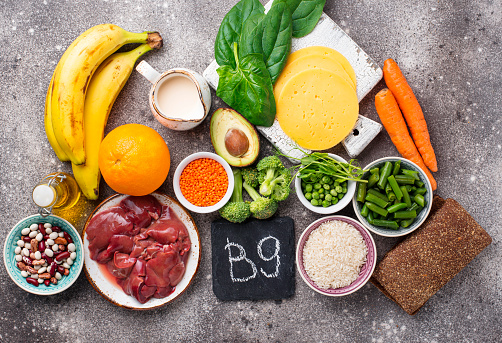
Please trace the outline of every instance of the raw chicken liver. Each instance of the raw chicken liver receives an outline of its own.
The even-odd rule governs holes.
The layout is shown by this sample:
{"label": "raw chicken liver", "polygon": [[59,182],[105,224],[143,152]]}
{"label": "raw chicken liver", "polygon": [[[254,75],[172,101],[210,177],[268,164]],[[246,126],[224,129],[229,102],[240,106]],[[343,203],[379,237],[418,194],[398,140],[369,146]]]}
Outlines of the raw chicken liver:
{"label": "raw chicken liver", "polygon": [[101,264],[107,264],[107,269],[117,280],[126,294],[133,296],[141,303],[147,302],[151,297],[162,298],[167,296],[173,292],[175,287],[183,277],[191,243],[187,229],[170,207],[161,205],[152,195],[138,197],[130,196],[121,201],[119,205],[100,212],[92,218],[86,231],[88,240],[91,258]]}

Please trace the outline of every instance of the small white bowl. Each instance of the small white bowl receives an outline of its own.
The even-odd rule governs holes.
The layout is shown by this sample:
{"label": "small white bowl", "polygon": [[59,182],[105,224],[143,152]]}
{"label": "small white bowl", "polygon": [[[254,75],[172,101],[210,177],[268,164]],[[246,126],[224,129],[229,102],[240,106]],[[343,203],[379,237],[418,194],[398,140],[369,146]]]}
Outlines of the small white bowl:
{"label": "small white bowl", "polygon": [[[234,179],[232,170],[230,166],[223,158],[216,154],[208,152],[199,152],[188,156],[177,166],[173,179],[173,186],[176,197],[181,204],[189,210],[198,213],[210,213],[218,210],[228,202],[232,194],[234,186]],[[187,200],[182,193],[180,187],[180,176],[185,167],[191,162],[201,158],[210,158],[220,163],[224,168],[227,174],[228,180],[228,187],[226,192],[222,199],[217,203],[211,206],[201,207],[194,205]]]}
{"label": "small white bowl", "polygon": [[[301,184],[301,180],[297,175],[295,178],[295,187],[296,193],[300,201],[305,207],[314,212],[321,214],[332,214],[337,212],[341,210],[349,204],[355,193],[356,189],[356,181],[348,181],[347,186],[347,192],[343,198],[339,200],[336,204],[328,207],[316,206],[312,205],[305,197],[302,191]],[[341,157],[334,154],[328,153],[328,156],[340,162],[347,163],[347,161]]]}

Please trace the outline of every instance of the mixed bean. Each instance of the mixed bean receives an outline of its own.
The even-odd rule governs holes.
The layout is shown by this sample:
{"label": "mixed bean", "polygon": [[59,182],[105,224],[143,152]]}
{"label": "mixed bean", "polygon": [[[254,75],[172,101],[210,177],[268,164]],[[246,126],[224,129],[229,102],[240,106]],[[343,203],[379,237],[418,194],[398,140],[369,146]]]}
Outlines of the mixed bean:
{"label": "mixed bean", "polygon": [[303,178],[301,183],[303,194],[308,201],[314,206],[328,207],[337,204],[339,200],[343,198],[347,192],[347,181],[334,178],[325,175],[321,177],[316,174],[312,174],[309,178]]}
{"label": "mixed bean", "polygon": [[420,212],[426,205],[424,195],[427,191],[424,184],[420,179],[417,171],[405,169],[401,169],[401,160],[394,163],[386,161],[382,168],[375,168],[371,169],[367,183],[359,183],[356,198],[357,201],[363,204],[360,213],[370,224],[395,230],[399,229],[400,227],[407,228],[413,223]]}
{"label": "mixed bean", "polygon": [[22,276],[26,279],[27,282],[38,287],[41,283],[48,287],[52,285],[56,285],[63,277],[69,275],[71,267],[77,256],[76,247],[70,235],[58,226],[53,226],[49,223],[34,223],[30,227],[24,228],[21,232],[21,236],[17,243],[15,250],[15,259]]}

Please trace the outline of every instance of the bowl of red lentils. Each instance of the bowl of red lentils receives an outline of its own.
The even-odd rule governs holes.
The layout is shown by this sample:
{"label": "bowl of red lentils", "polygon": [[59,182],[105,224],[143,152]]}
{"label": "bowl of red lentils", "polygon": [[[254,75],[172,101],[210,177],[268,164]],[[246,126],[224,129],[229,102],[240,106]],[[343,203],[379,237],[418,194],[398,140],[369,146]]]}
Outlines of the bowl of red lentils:
{"label": "bowl of red lentils", "polygon": [[232,170],[229,164],[222,158],[216,154],[208,152],[198,152],[187,157],[177,166],[173,179],[173,186],[177,198],[184,207],[191,211],[199,213],[209,213],[218,210],[228,202],[232,194],[234,185],[234,180]]}

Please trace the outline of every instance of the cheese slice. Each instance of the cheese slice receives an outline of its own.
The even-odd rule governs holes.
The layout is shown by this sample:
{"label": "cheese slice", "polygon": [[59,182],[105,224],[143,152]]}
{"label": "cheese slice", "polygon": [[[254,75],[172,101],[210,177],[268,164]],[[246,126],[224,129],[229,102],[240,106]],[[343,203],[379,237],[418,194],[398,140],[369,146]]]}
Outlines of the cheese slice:
{"label": "cheese slice", "polygon": [[306,149],[317,150],[323,150],[331,148],[343,140],[351,131],[355,124],[358,117],[359,104],[356,93],[350,84],[344,78],[331,71],[317,68],[303,71],[295,75],[285,84],[277,101],[277,112],[276,117],[283,131],[300,146]]}
{"label": "cheese slice", "polygon": [[327,56],[319,54],[315,54],[311,55],[307,55],[296,59],[292,61],[288,60],[288,61],[276,82],[274,86],[274,96],[279,97],[284,86],[291,77],[302,71],[309,69],[321,68],[327,70],[332,71],[346,80],[353,88],[356,92],[356,86],[354,81],[352,80],[339,61]]}
{"label": "cheese slice", "polygon": [[327,47],[319,46],[312,46],[303,48],[294,52],[289,55],[287,63],[291,63],[295,60],[309,55],[320,55],[328,57],[337,60],[343,67],[355,84],[357,84],[356,80],[356,76],[354,71],[350,63],[342,54],[335,50]]}

